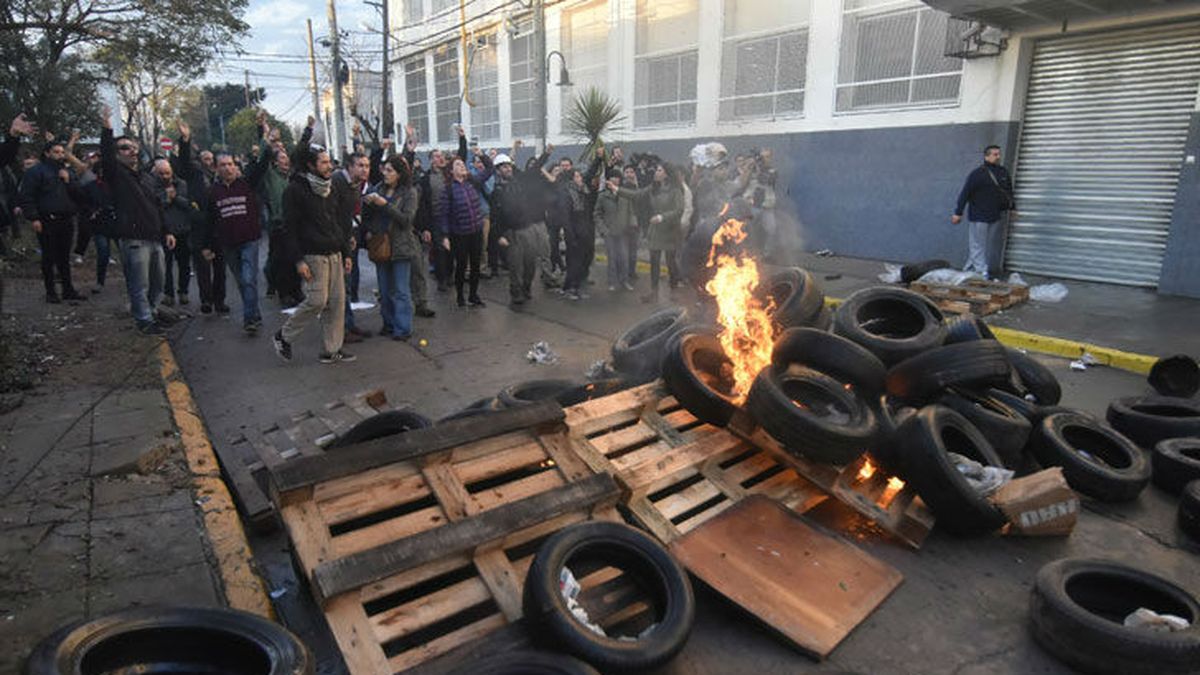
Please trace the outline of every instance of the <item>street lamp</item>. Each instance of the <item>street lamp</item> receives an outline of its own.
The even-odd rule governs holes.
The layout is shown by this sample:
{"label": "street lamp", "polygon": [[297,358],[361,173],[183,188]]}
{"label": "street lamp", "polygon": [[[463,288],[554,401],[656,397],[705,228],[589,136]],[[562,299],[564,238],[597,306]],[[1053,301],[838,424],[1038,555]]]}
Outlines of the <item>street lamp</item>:
{"label": "street lamp", "polygon": [[550,83],[550,64],[553,56],[557,54],[561,62],[560,75],[560,80],[556,86],[565,87],[573,86],[569,74],[566,64],[565,57],[559,50],[553,50],[547,55],[546,64],[546,82]]}

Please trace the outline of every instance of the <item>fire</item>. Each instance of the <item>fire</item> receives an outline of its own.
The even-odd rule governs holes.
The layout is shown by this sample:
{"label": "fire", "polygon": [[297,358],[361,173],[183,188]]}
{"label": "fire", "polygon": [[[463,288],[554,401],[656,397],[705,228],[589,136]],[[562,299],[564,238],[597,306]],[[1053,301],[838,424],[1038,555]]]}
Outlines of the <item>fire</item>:
{"label": "fire", "polygon": [[731,218],[725,221],[713,235],[707,266],[716,268],[716,272],[705,288],[718,304],[718,321],[722,328],[718,336],[725,353],[733,363],[731,396],[738,405],[743,403],[756,376],[770,361],[775,338],[770,315],[774,308],[772,299],[765,305],[753,296],[760,279],[757,263],[740,252],[728,253],[718,251],[743,242],[747,236],[743,222]]}
{"label": "fire", "polygon": [[897,492],[901,490],[905,487],[905,482],[898,478],[893,476],[889,478],[887,486],[887,490],[895,491]]}
{"label": "fire", "polygon": [[859,480],[868,480],[876,473],[876,469],[870,460],[865,460],[858,474]]}

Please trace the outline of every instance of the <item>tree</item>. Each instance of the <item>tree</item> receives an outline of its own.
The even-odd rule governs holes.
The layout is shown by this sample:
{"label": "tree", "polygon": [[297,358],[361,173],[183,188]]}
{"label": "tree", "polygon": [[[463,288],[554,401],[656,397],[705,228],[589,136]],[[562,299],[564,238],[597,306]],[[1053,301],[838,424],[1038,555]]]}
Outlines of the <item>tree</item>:
{"label": "tree", "polygon": [[[236,113],[226,123],[226,129],[227,151],[248,155],[251,147],[259,144],[260,137],[258,124],[256,120],[258,110],[251,108],[244,108]],[[293,139],[291,131],[285,123],[267,114],[267,120],[271,127],[279,131],[281,140],[289,149],[293,144]]]}
{"label": "tree", "polygon": [[603,134],[624,121],[624,116],[621,112],[620,102],[594,87],[588,87],[585,91],[576,96],[565,117],[565,131],[587,142],[580,158],[581,161],[588,161],[598,148],[603,145]]}

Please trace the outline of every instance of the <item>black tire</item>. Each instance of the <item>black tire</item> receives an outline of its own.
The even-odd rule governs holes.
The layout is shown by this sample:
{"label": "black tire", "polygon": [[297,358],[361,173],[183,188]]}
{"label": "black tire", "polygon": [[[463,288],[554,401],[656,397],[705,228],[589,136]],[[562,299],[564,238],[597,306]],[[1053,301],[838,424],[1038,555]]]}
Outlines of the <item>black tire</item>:
{"label": "black tire", "polygon": [[[1030,618],[1033,637],[1050,655],[1083,672],[1118,675],[1156,675],[1166,673],[1195,673],[1200,660],[1200,606],[1195,598],[1174,583],[1145,571],[1112,561],[1080,559],[1062,559],[1044,566],[1036,576],[1030,604]],[[1183,631],[1164,633],[1123,625],[1123,618],[1140,607],[1183,617],[1191,622],[1191,627]]]}
{"label": "black tire", "polygon": [[934,259],[912,264],[905,265],[901,267],[901,281],[904,283],[910,283],[918,280],[927,273],[936,269],[940,269],[951,268],[952,266],[948,261],[937,259]]}
{"label": "black tire", "polygon": [[474,401],[462,409],[439,419],[436,423],[440,424],[454,420],[492,414],[500,410],[504,409],[504,407],[497,397],[486,397]]}
{"label": "black tire", "polygon": [[515,408],[530,405],[536,402],[553,399],[579,386],[579,382],[563,379],[538,379],[523,382],[509,386],[500,391],[497,397],[503,407],[508,408]]}
{"label": "black tire", "polygon": [[1145,448],[1151,448],[1162,440],[1200,436],[1200,401],[1175,397],[1145,396],[1118,399],[1109,404],[1106,418],[1113,427]]}
{"label": "black tire", "polygon": [[431,426],[432,422],[426,417],[412,410],[392,410],[382,412],[361,421],[336,438],[327,446],[326,450],[336,449],[371,440]]}
{"label": "black tire", "polygon": [[451,672],[457,675],[599,675],[598,671],[582,661],[568,655],[536,650],[518,650],[492,655]]}
{"label": "black tire", "polygon": [[1196,480],[1187,484],[1183,490],[1178,510],[1178,521],[1182,530],[1195,541],[1200,543],[1200,480]]}
{"label": "black tire", "polygon": [[783,367],[793,364],[799,364],[829,375],[853,386],[866,401],[873,401],[882,396],[886,374],[885,366],[872,353],[850,340],[812,328],[792,328],[777,337],[772,353],[772,365]]}
{"label": "black tire", "polygon": [[944,318],[940,311],[923,296],[903,289],[882,287],[859,290],[844,301],[834,316],[833,332],[864,347],[876,355],[887,367],[941,345],[945,338]]}
{"label": "black tire", "polygon": [[674,307],[659,311],[634,325],[618,338],[612,347],[612,366],[620,373],[637,382],[646,382],[659,377],[663,351],[670,338],[688,325],[688,313],[684,308]]}
{"label": "black tire", "polygon": [[987,339],[994,340],[995,336],[981,318],[971,314],[966,314],[956,318],[947,320],[946,325],[947,331],[944,343],[946,345]]}
{"label": "black tire", "polygon": [[966,536],[985,534],[1000,528],[1006,521],[1004,514],[985,497],[981,495],[967,482],[948,455],[952,452],[967,457],[987,466],[1002,467],[1002,462],[986,439],[970,422],[949,408],[932,404],[909,417],[898,427],[895,437],[895,450],[892,461],[896,474],[909,483],[933,512],[938,526],[955,535]]}
{"label": "black tire", "polygon": [[53,633],[36,646],[26,662],[25,675],[73,675],[83,672],[154,672],[218,672],[230,675],[311,675],[314,671],[314,660],[305,645],[282,626],[246,612],[230,609],[151,606],[125,610],[66,626]]}
{"label": "black tire", "polygon": [[1017,350],[1009,348],[1004,350],[1019,383],[1026,392],[1013,392],[1032,394],[1039,405],[1057,405],[1061,400],[1061,387],[1057,379],[1051,371],[1033,357]]}
{"label": "black tire", "polygon": [[1159,487],[1171,493],[1180,493],[1187,484],[1195,480],[1200,480],[1200,437],[1190,438],[1170,439],[1159,442],[1154,448],[1151,456],[1152,480]]}
{"label": "black tire", "polygon": [[1030,422],[1019,412],[992,396],[978,394],[964,390],[954,390],[940,397],[939,403],[956,411],[974,425],[992,446],[1007,468],[1016,470],[1023,464],[1024,451],[1032,429]]}
{"label": "black tire", "polygon": [[1023,416],[1035,427],[1048,415],[1060,412],[1071,412],[1091,416],[1090,414],[1080,410],[1061,406],[1042,406],[1019,395],[999,389],[987,389],[987,395],[996,399],[1008,406]]}
{"label": "black tire", "polygon": [[[524,617],[538,628],[540,636],[550,645],[572,654],[605,671],[621,672],[647,670],[667,663],[683,648],[694,623],[695,601],[690,582],[681,567],[661,545],[642,532],[626,525],[607,521],[592,521],[566,527],[543,542],[529,569],[523,599]],[[658,614],[656,628],[635,640],[616,639],[593,632],[572,615],[560,590],[560,571],[574,559],[590,558],[607,562],[630,575],[653,594]]]}
{"label": "black tire", "polygon": [[944,346],[919,354],[892,367],[887,373],[886,386],[888,394],[901,400],[916,402],[924,402],[936,399],[947,387],[956,386],[968,388],[984,387],[1009,381],[1011,370],[1002,345],[994,341],[982,340]]}
{"label": "black tire", "polygon": [[824,294],[820,286],[811,273],[798,267],[791,267],[773,274],[755,290],[755,297],[765,303],[769,298],[775,302],[771,318],[778,328],[783,329],[795,327],[815,327],[820,313],[824,306]]}
{"label": "black tire", "polygon": [[1072,413],[1058,413],[1045,417],[1034,431],[1030,447],[1039,464],[1045,467],[1057,466],[1062,468],[1064,476],[1070,486],[1077,491],[1100,501],[1119,502],[1134,500],[1149,482],[1151,470],[1148,458],[1134,443],[1113,429],[1089,416]]}
{"label": "black tire", "polygon": [[871,407],[854,393],[846,390],[842,382],[825,374],[799,366],[779,366],[771,365],[761,371],[752,384],[745,405],[746,410],[765,431],[789,451],[815,461],[839,465],[848,463],[877,444],[879,433],[878,419]]}
{"label": "black tire", "polygon": [[916,413],[917,409],[906,406],[897,406],[885,396],[880,396],[876,409],[880,428],[878,440],[870,452],[871,458],[890,475],[899,475],[903,468],[900,457],[900,452],[896,435],[900,426],[910,417]]}
{"label": "black tire", "polygon": [[1188,398],[1196,395],[1200,388],[1200,366],[1192,357],[1180,354],[1162,358],[1155,362],[1148,376],[1148,381],[1159,395]]}
{"label": "black tire", "polygon": [[666,349],[662,366],[662,376],[667,388],[678,401],[696,418],[719,427],[725,427],[737,408],[732,395],[732,383],[729,373],[723,374],[724,369],[732,367],[732,363],[726,355],[720,341],[712,334],[684,332],[672,338]]}
{"label": "black tire", "polygon": [[568,407],[618,392],[630,387],[631,383],[622,378],[607,378],[579,384],[558,394],[555,399],[562,407]]}
{"label": "black tire", "polygon": [[828,332],[832,326],[833,318],[833,312],[827,304],[818,313],[814,319],[811,327],[823,331]]}

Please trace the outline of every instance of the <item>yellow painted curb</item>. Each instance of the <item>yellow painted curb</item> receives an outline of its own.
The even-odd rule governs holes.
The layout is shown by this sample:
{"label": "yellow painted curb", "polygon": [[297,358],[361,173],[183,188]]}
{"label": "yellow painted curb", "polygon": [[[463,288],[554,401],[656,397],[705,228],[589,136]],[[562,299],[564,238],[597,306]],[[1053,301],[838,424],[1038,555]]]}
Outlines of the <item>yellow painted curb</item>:
{"label": "yellow painted curb", "polygon": [[184,380],[168,343],[164,340],[158,350],[160,372],[192,477],[194,497],[202,513],[205,530],[215,555],[227,605],[232,608],[247,611],[269,619],[275,619],[263,580],[254,572],[251,561],[252,554],[234,502],[221,476],[218,462],[189,388]]}

